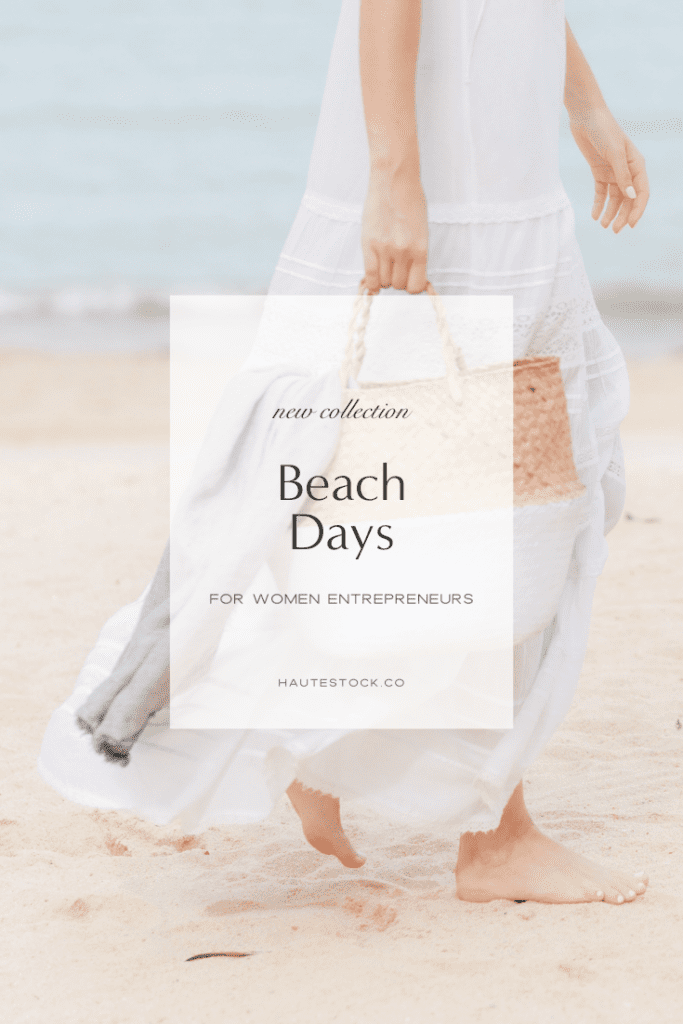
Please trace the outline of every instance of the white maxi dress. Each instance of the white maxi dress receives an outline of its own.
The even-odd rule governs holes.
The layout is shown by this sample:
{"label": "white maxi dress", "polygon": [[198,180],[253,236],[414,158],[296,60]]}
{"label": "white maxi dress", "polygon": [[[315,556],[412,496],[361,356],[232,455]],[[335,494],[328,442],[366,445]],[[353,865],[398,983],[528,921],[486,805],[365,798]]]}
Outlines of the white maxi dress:
{"label": "white maxi dress", "polygon": [[[515,786],[566,715],[574,694],[585,653],[595,583],[607,556],[606,534],[619,519],[624,501],[624,471],[618,428],[628,408],[628,380],[622,352],[597,311],[574,234],[574,214],[560,178],[558,142],[566,50],[563,0],[423,0],[422,31],[417,70],[417,108],[422,178],[429,214],[429,278],[443,295],[512,295],[514,314],[514,356],[559,355],[571,425],[575,464],[591,500],[588,524],[579,535],[555,620],[546,630],[514,649],[514,728],[507,730],[170,730],[161,723],[149,726],[134,746],[126,768],[103,761],[75,723],[75,710],[112,669],[139,617],[142,599],[122,609],[106,624],[69,700],[52,715],[38,763],[43,777],[67,797],[88,806],[129,809],[160,825],[178,817],[188,832],[214,825],[258,821],[268,815],[293,779],[397,819],[445,824],[457,829],[495,827]],[[354,295],[363,272],[359,232],[369,166],[358,62],[359,0],[343,0],[304,197],[272,278],[271,295]],[[341,354],[318,335],[314,346],[296,332],[287,337],[287,354],[322,372],[338,365]],[[406,339],[391,350],[392,370],[399,362],[419,378],[433,355]],[[283,339],[273,332],[260,335],[247,365],[257,367],[283,363]],[[474,337],[466,356],[487,362]]]}

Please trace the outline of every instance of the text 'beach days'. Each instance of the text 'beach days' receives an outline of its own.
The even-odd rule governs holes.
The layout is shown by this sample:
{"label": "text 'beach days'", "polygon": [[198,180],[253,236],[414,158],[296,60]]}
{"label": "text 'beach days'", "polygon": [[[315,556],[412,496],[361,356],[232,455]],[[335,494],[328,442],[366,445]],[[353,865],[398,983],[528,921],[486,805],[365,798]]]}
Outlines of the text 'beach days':
{"label": "text 'beach days'", "polygon": [[[326,531],[325,527],[318,517],[309,513],[295,513],[292,517],[292,548],[296,550],[307,550],[317,547],[323,540]],[[328,527],[327,546],[332,551],[353,549],[358,548],[356,559],[360,557],[375,530],[374,524],[364,528],[364,534],[353,524],[349,529],[342,524],[334,524]],[[379,495],[368,480],[379,485],[379,478],[374,475],[364,475],[354,484],[349,476],[339,475],[334,478],[334,482],[340,481],[332,490],[331,498],[336,501],[350,501],[358,499],[367,502],[378,501]],[[298,500],[303,496],[304,484],[300,482],[300,468],[293,464],[280,464],[280,500]],[[329,497],[330,484],[324,475],[315,475],[306,482],[305,491],[311,501],[326,501]],[[393,482],[398,489],[398,499],[404,501],[404,481],[400,476],[388,474],[388,464],[382,463],[381,499],[389,501],[389,484]],[[389,550],[393,545],[389,524],[377,525],[377,550]],[[317,530],[317,538],[311,543],[304,543],[299,534],[300,526],[311,526],[313,522]]]}

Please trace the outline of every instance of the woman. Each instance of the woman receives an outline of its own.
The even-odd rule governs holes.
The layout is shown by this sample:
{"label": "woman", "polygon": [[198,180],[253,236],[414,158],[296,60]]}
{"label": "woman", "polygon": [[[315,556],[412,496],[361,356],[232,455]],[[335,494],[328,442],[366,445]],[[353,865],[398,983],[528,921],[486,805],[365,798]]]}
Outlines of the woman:
{"label": "woman", "polygon": [[[556,618],[545,631],[515,649],[515,727],[508,731],[328,731],[236,733],[146,729],[125,771],[100,762],[74,724],[74,710],[113,667],[140,615],[141,601],[107,623],[90,663],[99,662],[96,674],[82,673],[76,697],[53,717],[40,757],[43,775],[69,797],[96,806],[129,807],[160,823],[182,812],[185,826],[197,831],[209,824],[262,819],[286,789],[301,819],[308,842],[352,868],[365,862],[349,844],[340,822],[339,797],[356,796],[382,813],[490,830],[462,834],[456,870],[458,896],[466,900],[531,899],[546,902],[629,901],[644,891],[648,880],[593,864],[553,842],[535,828],[524,805],[521,777],[569,709],[584,655],[594,586],[607,554],[603,534],[617,522],[623,505],[623,469],[617,428],[629,401],[623,356],[597,313],[574,236],[572,211],[558,172],[559,107],[563,95],[575,137],[597,181],[593,216],[617,231],[637,223],[649,197],[643,159],[613,119],[555,0],[360,0],[344,0],[305,195],[271,284],[271,294],[354,294],[363,275],[371,291],[386,287],[420,293],[429,277],[441,294],[513,294],[515,355],[560,355],[578,472],[591,497],[591,522],[579,538]],[[282,360],[277,338],[263,336],[249,358],[253,368]],[[186,792],[160,780],[176,753],[188,764]],[[298,353],[313,367],[333,365],[338,356],[319,343],[315,351]]]}
{"label": "woman", "polygon": [[[389,287],[416,293],[424,290],[428,275],[441,294],[514,294],[516,354],[561,354],[570,401],[587,390],[586,371],[605,388],[614,407],[601,424],[604,439],[601,480],[612,501],[593,513],[609,530],[621,512],[620,464],[616,428],[627,407],[627,382],[619,351],[596,311],[573,235],[573,214],[560,180],[558,164],[559,104],[563,97],[573,134],[595,177],[592,217],[616,233],[638,222],[648,201],[644,159],[613,118],[558,3],[423,0],[360,0],[360,78],[368,146],[362,147],[351,54],[358,16],[358,2],[345,0],[337,35],[306,193],[271,285],[271,293],[343,293],[354,290],[362,272],[371,291]],[[530,820],[519,781],[494,831],[462,834],[456,871],[458,896],[472,900],[507,898],[562,902],[593,900],[622,903],[645,891],[647,880],[595,865],[541,835]],[[353,867],[361,862],[342,833],[338,801],[296,782],[288,790],[310,843]],[[578,630],[572,639],[580,654],[554,684],[569,695],[577,680],[585,642]],[[596,450],[584,454],[581,477],[595,493],[597,481],[588,468]],[[603,551],[583,564],[586,579],[600,571]],[[585,627],[590,613],[590,594],[579,597]],[[361,193],[367,181],[361,224],[357,226]],[[359,230],[363,269],[353,248]],[[574,415],[575,442],[583,425]],[[532,759],[520,750],[519,765]]]}

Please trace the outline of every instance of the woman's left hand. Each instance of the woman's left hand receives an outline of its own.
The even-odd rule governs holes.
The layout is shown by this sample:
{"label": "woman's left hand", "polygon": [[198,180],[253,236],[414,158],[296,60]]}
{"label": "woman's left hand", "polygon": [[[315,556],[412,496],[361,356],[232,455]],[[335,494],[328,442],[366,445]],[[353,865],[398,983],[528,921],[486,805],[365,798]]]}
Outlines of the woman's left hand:
{"label": "woman's left hand", "polygon": [[633,228],[643,214],[649,198],[649,187],[644,158],[606,107],[594,107],[579,120],[570,118],[570,126],[574,139],[588,162],[595,180],[595,196],[591,215],[596,221],[605,207],[600,223],[606,228],[613,221],[613,230],[616,234],[627,224]]}

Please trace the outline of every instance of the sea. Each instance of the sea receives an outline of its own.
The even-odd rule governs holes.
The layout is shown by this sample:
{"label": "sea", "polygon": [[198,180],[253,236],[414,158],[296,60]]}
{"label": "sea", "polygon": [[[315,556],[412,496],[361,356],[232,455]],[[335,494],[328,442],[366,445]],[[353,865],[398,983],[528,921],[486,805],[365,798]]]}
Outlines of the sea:
{"label": "sea", "polygon": [[[28,348],[49,351],[157,351],[168,345],[168,294],[264,294],[302,195],[341,0],[26,0],[3,6],[0,25],[0,348]],[[592,176],[564,121],[561,130],[561,175],[576,212],[577,235],[602,314],[629,356],[646,357],[683,349],[683,61],[683,21],[678,0],[565,0],[566,15],[616,117],[646,157],[652,195],[646,213],[634,231],[627,228],[616,236],[591,220]]]}

